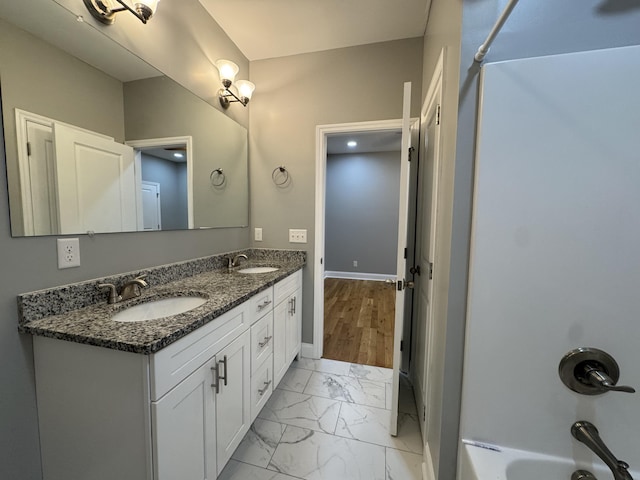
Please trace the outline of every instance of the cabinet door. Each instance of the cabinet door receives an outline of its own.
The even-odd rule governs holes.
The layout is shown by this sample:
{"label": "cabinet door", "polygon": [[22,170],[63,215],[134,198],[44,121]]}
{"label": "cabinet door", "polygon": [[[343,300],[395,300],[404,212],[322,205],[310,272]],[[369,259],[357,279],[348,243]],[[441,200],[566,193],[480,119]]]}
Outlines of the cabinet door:
{"label": "cabinet door", "polygon": [[274,386],[277,386],[286,372],[289,365],[287,357],[286,341],[287,337],[287,320],[289,316],[289,301],[285,299],[274,307],[273,318],[273,366]]}
{"label": "cabinet door", "polygon": [[287,366],[291,363],[296,355],[299,353],[301,345],[301,314],[302,306],[301,289],[297,289],[289,298],[287,302],[288,307],[286,331],[286,348]]}
{"label": "cabinet door", "polygon": [[215,364],[213,358],[194,372],[158,401],[152,403],[152,412],[154,480],[213,480],[217,477],[216,464],[215,429],[215,395],[212,388],[213,376],[212,368]]}
{"label": "cabinet door", "polygon": [[250,360],[250,332],[247,330],[216,355],[220,378],[219,383],[219,392],[216,396],[217,469],[219,474],[241,441],[251,425],[250,410],[251,405],[250,382]]}

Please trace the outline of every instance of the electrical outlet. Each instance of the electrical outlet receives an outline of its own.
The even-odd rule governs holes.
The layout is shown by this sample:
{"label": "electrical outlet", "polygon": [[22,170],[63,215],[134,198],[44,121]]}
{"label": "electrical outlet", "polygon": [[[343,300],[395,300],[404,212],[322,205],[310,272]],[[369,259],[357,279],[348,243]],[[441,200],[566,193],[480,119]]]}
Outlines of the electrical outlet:
{"label": "electrical outlet", "polygon": [[257,241],[261,241],[263,240],[262,233],[262,228],[258,228],[256,227],[254,231],[254,240]]}
{"label": "electrical outlet", "polygon": [[305,229],[289,229],[289,242],[292,243],[307,243],[307,230]]}
{"label": "electrical outlet", "polygon": [[62,269],[80,266],[80,257],[79,238],[65,238],[63,239],[57,239],[57,246],[58,268]]}
{"label": "electrical outlet", "polygon": [[359,261],[355,260],[353,262],[353,267],[358,267],[358,262]]}

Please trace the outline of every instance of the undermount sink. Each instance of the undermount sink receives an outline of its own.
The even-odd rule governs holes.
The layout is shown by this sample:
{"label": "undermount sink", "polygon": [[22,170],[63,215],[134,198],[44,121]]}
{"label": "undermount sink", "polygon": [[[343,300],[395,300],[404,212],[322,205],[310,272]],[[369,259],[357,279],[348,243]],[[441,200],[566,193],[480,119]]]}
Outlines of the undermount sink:
{"label": "undermount sink", "polygon": [[208,299],[198,296],[177,296],[175,297],[166,297],[133,306],[118,312],[111,317],[112,320],[119,322],[136,322],[152,320],[166,317],[183,313],[196,308],[205,303]]}
{"label": "undermount sink", "polygon": [[264,266],[260,267],[249,267],[238,270],[238,273],[253,274],[266,273],[273,272],[279,270],[279,267],[273,267]]}

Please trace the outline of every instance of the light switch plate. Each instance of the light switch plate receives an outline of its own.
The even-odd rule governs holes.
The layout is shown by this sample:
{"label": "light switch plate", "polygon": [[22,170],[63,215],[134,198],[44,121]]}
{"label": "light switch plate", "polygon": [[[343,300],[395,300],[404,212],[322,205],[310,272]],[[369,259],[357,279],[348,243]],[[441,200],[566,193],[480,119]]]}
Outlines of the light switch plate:
{"label": "light switch plate", "polygon": [[257,241],[261,241],[263,240],[262,233],[262,228],[260,228],[256,227],[254,231],[254,240]]}
{"label": "light switch plate", "polygon": [[290,229],[289,232],[289,242],[292,243],[307,243],[307,230],[305,229]]}
{"label": "light switch plate", "polygon": [[57,240],[57,246],[58,268],[63,269],[80,266],[80,257],[79,238],[62,238]]}

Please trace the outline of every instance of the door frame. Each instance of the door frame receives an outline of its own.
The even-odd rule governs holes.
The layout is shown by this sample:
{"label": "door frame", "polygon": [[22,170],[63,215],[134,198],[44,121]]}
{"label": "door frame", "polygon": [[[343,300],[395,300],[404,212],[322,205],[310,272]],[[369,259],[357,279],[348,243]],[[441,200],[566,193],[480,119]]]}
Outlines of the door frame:
{"label": "door frame", "polygon": [[[347,133],[378,132],[392,130],[398,130],[402,128],[402,118],[398,119],[334,124],[316,125],[316,156],[315,215],[314,262],[314,284],[313,333],[313,344],[302,344],[302,356],[317,359],[321,358],[323,353],[324,323],[324,274],[325,270],[324,261],[326,179],[327,136],[334,134]],[[413,125],[419,119],[411,118],[409,123]]]}
{"label": "door frame", "polygon": [[[431,191],[430,201],[429,248],[433,253],[433,259],[434,265],[439,260],[437,247],[440,223],[439,209],[442,195],[441,187],[442,183],[440,178],[443,164],[443,119],[445,51],[442,49],[436,62],[425,98],[421,110],[421,128],[425,128],[425,132],[421,130],[420,147],[427,138],[426,131],[431,112],[435,112],[439,108],[439,120],[437,134],[437,151],[434,151],[434,160],[432,182],[429,186],[421,185],[422,191],[417,191],[417,199],[419,203],[417,210],[418,214],[422,212],[425,205],[425,186]],[[434,270],[433,279],[429,280],[430,301],[426,313],[426,322],[424,346],[427,350],[423,360],[424,364],[422,368],[422,383],[418,382],[415,376],[420,369],[412,369],[411,376],[415,388],[424,384],[425,394],[418,388],[416,402],[420,401],[423,410],[422,416],[418,411],[420,425],[423,436],[423,478],[435,478],[434,464],[427,438],[428,434],[427,430],[429,415],[427,404],[434,384],[429,378],[429,371],[433,366],[434,359],[432,355],[433,345],[433,317],[436,310],[435,306],[439,299],[435,292],[435,282],[441,277],[442,267],[438,265]],[[422,245],[422,231],[418,232],[416,224],[416,252],[419,244]],[[415,315],[419,311],[416,307],[420,297],[419,292],[414,298],[414,309]],[[421,155],[423,168],[427,168],[428,159],[426,155]],[[418,260],[416,255],[416,265]]]}
{"label": "door frame", "polygon": [[[187,163],[187,193],[188,215],[188,229],[194,229],[194,216],[193,207],[194,203],[193,192],[193,167],[194,163],[193,152],[193,140],[191,136],[178,136],[174,137],[170,137],[146,139],[126,141],[125,144],[133,147],[136,153],[136,163],[140,158],[139,151],[142,149],[178,144],[184,144],[186,147]],[[141,180],[141,171],[140,166],[137,162],[136,167],[140,173],[140,182]],[[141,212],[141,195],[138,201],[138,207]]]}

